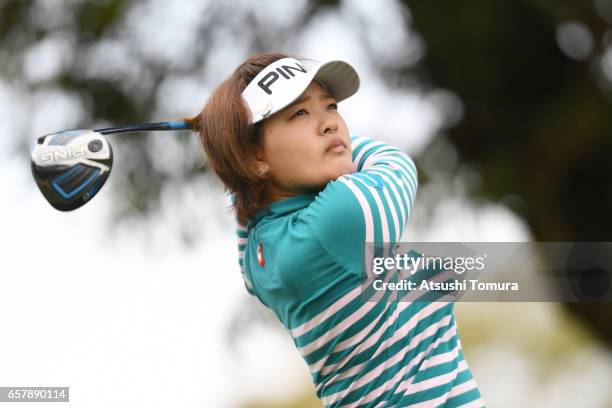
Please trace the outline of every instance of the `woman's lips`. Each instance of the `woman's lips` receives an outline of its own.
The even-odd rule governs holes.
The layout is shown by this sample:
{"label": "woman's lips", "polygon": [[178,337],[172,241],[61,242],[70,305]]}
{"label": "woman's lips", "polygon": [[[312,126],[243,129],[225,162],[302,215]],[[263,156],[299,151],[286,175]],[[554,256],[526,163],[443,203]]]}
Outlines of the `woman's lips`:
{"label": "woman's lips", "polygon": [[326,152],[340,152],[344,151],[345,147],[344,143],[343,142],[340,138],[334,138],[330,143],[327,148]]}

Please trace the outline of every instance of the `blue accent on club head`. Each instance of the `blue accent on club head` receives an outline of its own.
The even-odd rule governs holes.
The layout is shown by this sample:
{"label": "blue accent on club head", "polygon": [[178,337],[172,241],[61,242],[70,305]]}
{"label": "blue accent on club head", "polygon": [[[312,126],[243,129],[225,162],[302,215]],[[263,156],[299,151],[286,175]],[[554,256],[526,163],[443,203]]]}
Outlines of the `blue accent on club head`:
{"label": "blue accent on club head", "polygon": [[67,192],[63,190],[59,183],[63,180],[76,172],[82,168],[81,166],[71,169],[70,171],[51,182],[51,184],[55,191],[66,200],[70,199],[80,192],[82,190],[95,178],[101,173],[101,169],[96,169],[96,171],[88,178],[73,190],[71,192]]}
{"label": "blue accent on club head", "polygon": [[88,191],[89,195],[92,197],[94,196],[101,187],[101,184],[99,180],[97,181],[96,181]]}
{"label": "blue accent on club head", "polygon": [[79,136],[88,131],[87,129],[74,129],[76,130],[71,130],[60,132],[54,135],[51,139],[48,145],[65,145],[71,142],[75,138]]}

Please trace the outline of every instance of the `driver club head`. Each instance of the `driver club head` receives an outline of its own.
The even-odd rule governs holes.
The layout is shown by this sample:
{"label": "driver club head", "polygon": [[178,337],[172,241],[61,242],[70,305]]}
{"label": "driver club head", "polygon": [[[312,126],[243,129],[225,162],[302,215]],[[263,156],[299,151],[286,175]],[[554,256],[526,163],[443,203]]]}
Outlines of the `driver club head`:
{"label": "driver club head", "polygon": [[113,161],[113,156],[111,146],[102,134],[88,129],[77,129],[46,135],[38,138],[31,152],[31,167],[34,178],[43,195],[53,207],[61,211],[69,211],[79,208],[93,198],[102,187],[109,176]]}

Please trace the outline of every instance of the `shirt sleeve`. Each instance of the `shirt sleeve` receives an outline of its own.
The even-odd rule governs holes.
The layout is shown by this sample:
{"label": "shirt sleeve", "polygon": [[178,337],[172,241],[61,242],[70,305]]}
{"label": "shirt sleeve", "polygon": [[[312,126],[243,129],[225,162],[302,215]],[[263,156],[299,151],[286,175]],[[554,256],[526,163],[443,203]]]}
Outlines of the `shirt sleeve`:
{"label": "shirt sleeve", "polygon": [[353,168],[352,174],[342,176],[328,184],[311,205],[306,219],[315,237],[329,253],[348,268],[360,272],[363,266],[365,243],[371,243],[375,246],[392,248],[401,238],[412,209],[418,185],[417,171],[414,163],[410,157],[400,149],[374,139],[362,137],[351,137]]}

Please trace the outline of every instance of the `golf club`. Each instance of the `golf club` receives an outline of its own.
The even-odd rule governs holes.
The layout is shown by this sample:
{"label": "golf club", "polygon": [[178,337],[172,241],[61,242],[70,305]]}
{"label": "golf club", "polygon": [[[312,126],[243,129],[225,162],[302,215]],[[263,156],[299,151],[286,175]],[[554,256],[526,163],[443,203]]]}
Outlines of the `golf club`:
{"label": "golf club", "polygon": [[93,198],[102,187],[110,173],[113,162],[113,154],[111,146],[103,135],[149,131],[192,130],[192,125],[188,120],[128,125],[94,130],[85,129],[68,130],[39,137],[36,141],[31,152],[31,167],[34,178],[43,195],[54,208],[61,211],[72,211],[82,206]]}

